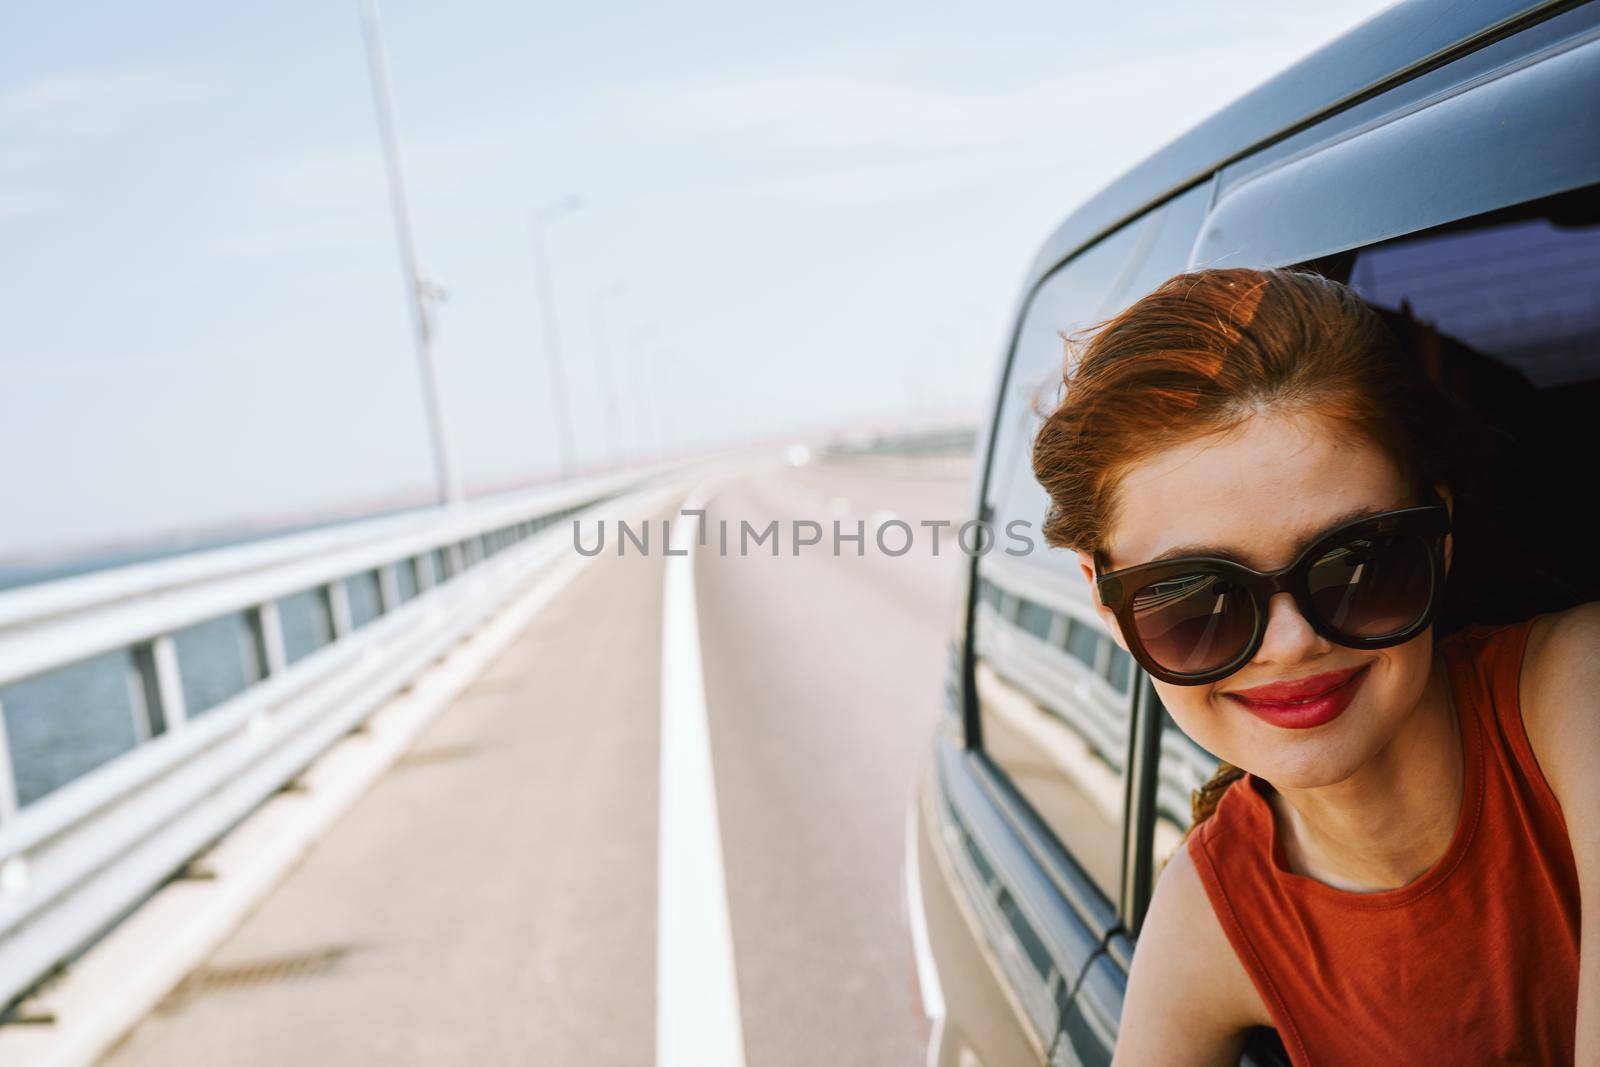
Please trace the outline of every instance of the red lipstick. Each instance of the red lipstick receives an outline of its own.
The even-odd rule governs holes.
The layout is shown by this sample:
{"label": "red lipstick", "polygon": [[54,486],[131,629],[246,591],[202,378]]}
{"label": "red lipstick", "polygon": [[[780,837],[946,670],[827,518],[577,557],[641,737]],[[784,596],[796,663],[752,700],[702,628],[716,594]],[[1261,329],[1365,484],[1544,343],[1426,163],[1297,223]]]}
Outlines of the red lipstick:
{"label": "red lipstick", "polygon": [[1334,719],[1349,706],[1367,676],[1368,666],[1331,672],[1224,693],[1248,711],[1272,725],[1290,729],[1305,729],[1321,725]]}

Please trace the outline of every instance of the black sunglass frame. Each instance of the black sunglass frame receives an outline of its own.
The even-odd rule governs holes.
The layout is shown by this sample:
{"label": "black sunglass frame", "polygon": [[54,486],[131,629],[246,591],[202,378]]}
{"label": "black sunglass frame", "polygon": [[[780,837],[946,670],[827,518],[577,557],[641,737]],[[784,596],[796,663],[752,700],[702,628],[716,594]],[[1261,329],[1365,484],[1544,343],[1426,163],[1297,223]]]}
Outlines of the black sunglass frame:
{"label": "black sunglass frame", "polygon": [[[1101,601],[1116,617],[1131,654],[1148,673],[1162,681],[1178,685],[1199,685],[1215,682],[1239,670],[1257,654],[1266,632],[1270,597],[1289,592],[1300,614],[1317,633],[1340,646],[1366,650],[1381,649],[1406,642],[1428,627],[1436,616],[1444,586],[1444,538],[1452,531],[1448,507],[1438,502],[1359,517],[1331,528],[1314,538],[1288,566],[1271,572],[1256,571],[1234,561],[1217,557],[1179,557],[1106,572],[1104,552],[1096,551],[1096,587]],[[1308,581],[1311,565],[1340,544],[1364,536],[1418,536],[1426,546],[1430,564],[1429,602],[1415,622],[1393,633],[1371,637],[1355,637],[1335,629],[1320,616],[1311,597]],[[1174,672],[1161,665],[1145,649],[1132,614],[1135,594],[1155,582],[1180,576],[1212,576],[1236,584],[1247,593],[1254,613],[1253,632],[1240,653],[1221,666],[1197,673]]]}

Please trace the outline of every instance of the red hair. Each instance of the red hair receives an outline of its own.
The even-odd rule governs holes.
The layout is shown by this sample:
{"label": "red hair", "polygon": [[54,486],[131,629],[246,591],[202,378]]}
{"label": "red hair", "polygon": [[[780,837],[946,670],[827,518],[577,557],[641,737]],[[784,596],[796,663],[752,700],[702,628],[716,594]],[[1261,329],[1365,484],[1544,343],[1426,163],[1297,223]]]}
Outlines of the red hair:
{"label": "red hair", "polygon": [[1177,444],[1230,429],[1264,410],[1315,413],[1379,447],[1420,487],[1451,479],[1441,396],[1377,313],[1349,288],[1315,274],[1285,270],[1216,269],[1178,275],[1086,336],[1068,340],[1069,364],[1059,405],[1046,416],[1033,444],[1033,469],[1052,501],[1042,531],[1048,544],[1090,551],[1103,547],[1115,515],[1120,475],[1139,461]]}

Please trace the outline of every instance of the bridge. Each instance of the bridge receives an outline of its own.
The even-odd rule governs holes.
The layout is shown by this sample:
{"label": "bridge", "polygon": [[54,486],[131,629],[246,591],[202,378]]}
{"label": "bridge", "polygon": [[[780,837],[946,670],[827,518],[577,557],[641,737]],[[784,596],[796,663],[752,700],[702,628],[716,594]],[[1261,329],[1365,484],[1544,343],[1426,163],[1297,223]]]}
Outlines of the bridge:
{"label": "bridge", "polygon": [[730,453],[122,567],[0,593],[0,1003],[0,1064],[346,1063],[757,1064],[916,1062],[924,1035],[902,873],[909,788],[940,705],[963,556],[948,543],[907,536],[902,554],[868,549],[875,535],[963,522],[969,507],[970,431]]}

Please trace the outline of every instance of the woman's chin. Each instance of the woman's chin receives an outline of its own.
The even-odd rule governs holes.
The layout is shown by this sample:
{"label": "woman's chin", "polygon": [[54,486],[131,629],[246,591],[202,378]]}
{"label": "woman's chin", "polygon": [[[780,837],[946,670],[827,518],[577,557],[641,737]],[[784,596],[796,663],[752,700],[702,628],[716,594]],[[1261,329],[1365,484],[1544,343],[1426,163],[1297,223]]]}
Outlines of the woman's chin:
{"label": "woman's chin", "polygon": [[1363,758],[1343,747],[1325,744],[1296,745],[1296,751],[1277,751],[1250,762],[1238,764],[1279,789],[1308,790],[1334,785],[1351,777],[1363,763]]}

